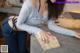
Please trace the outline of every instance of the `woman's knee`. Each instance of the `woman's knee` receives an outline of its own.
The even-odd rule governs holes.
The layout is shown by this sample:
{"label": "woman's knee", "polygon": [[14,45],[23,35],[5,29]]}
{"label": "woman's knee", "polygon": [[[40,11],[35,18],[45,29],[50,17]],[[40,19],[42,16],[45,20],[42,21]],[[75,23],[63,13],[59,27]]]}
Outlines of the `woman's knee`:
{"label": "woman's knee", "polygon": [[3,22],[1,26],[3,36],[11,36],[9,35],[13,34],[13,32],[11,28],[9,27],[7,23],[3,24]]}

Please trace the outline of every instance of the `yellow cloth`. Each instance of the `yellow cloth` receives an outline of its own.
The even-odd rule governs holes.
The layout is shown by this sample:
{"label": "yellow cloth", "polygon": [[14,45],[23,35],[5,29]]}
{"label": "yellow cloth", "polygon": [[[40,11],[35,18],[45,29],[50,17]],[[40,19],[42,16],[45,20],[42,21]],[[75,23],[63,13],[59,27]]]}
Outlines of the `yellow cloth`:
{"label": "yellow cloth", "polygon": [[80,19],[67,18],[59,18],[58,21],[59,21],[58,25],[66,28],[73,29],[80,29]]}
{"label": "yellow cloth", "polygon": [[40,44],[40,45],[44,51],[54,48],[59,48],[60,46],[60,44],[57,38],[54,36],[52,35],[48,40],[50,41],[47,43],[45,43],[41,41],[39,36],[41,35],[40,34],[36,35],[36,37],[37,39]]}

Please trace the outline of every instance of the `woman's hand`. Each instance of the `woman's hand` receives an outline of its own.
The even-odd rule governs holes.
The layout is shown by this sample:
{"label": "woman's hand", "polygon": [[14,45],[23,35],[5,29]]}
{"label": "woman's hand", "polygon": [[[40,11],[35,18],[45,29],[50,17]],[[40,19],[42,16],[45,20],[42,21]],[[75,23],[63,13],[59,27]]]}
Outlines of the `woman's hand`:
{"label": "woman's hand", "polygon": [[75,33],[78,34],[74,36],[79,39],[80,39],[80,32]]}
{"label": "woman's hand", "polygon": [[43,32],[39,32],[37,33],[38,37],[39,38],[41,38],[39,39],[45,43],[48,43],[50,38],[52,37],[52,34],[48,32],[42,31]]}

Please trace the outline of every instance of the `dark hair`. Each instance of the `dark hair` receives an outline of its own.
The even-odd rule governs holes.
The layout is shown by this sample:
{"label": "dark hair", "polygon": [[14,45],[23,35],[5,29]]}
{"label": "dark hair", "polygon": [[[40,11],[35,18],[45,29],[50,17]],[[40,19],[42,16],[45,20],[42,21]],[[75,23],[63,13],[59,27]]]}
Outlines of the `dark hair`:
{"label": "dark hair", "polygon": [[[49,0],[47,0],[48,6],[48,16],[50,20],[50,18],[57,19],[59,15],[63,12],[63,9],[65,4],[65,0],[55,0],[57,1],[53,3]],[[57,3],[59,2],[64,2],[62,3]]]}

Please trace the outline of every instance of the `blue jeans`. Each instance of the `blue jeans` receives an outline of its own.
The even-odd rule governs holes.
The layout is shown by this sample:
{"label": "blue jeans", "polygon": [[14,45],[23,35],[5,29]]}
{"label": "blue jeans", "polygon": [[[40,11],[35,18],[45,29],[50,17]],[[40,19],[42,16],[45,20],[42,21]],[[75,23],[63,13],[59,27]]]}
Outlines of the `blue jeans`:
{"label": "blue jeans", "polygon": [[23,31],[15,31],[12,29],[10,27],[8,23],[8,19],[5,19],[2,23],[2,32],[5,39],[6,43],[8,46],[9,53],[26,53],[27,49],[26,51],[26,43],[25,36],[27,33]]}

